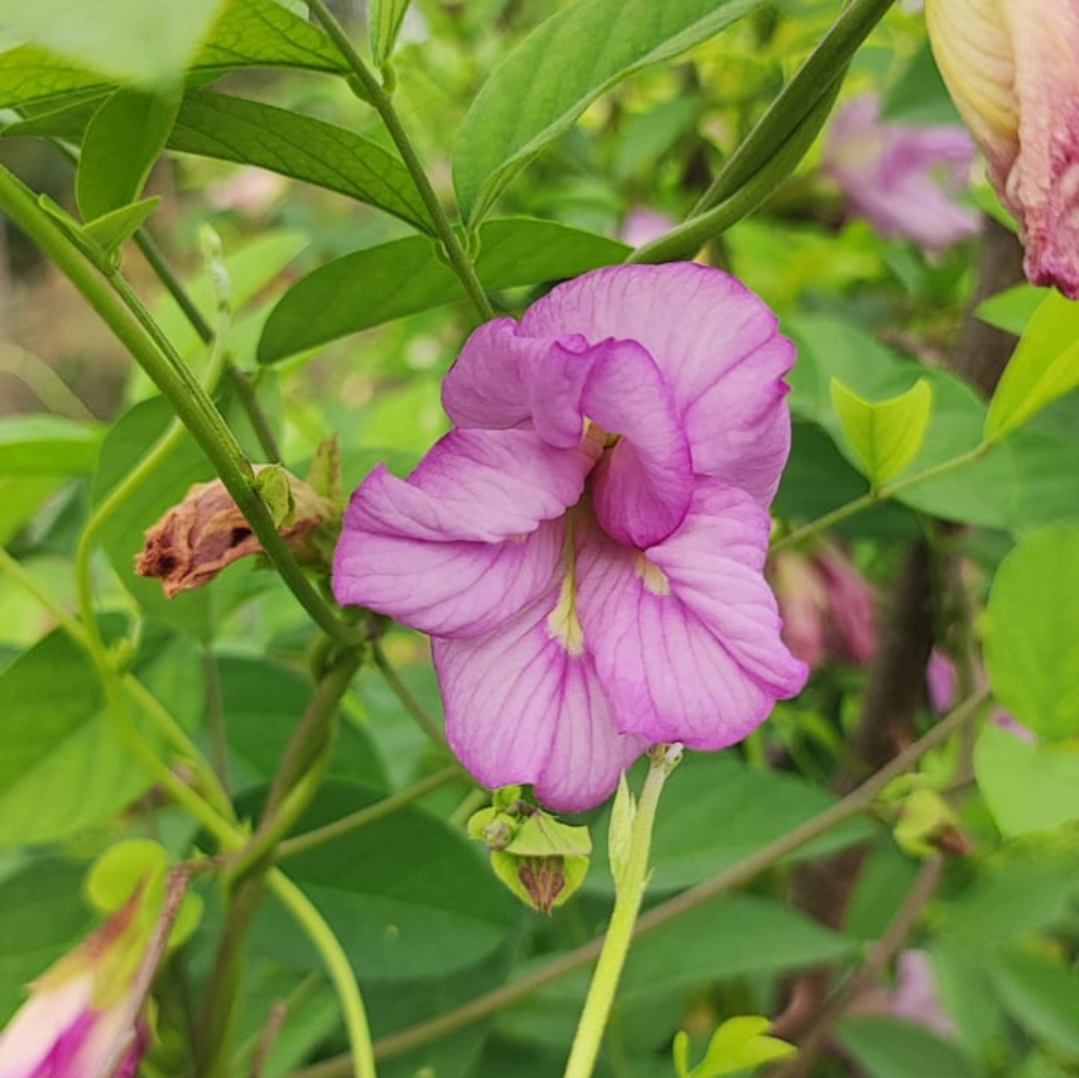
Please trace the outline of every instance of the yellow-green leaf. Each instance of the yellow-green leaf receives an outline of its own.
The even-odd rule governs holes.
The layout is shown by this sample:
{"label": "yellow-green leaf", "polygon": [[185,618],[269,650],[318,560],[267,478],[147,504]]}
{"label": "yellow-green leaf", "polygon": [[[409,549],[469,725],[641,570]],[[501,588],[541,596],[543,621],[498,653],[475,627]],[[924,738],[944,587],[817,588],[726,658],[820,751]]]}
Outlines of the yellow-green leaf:
{"label": "yellow-green leaf", "polygon": [[895,397],[879,402],[870,402],[847,388],[835,377],[830,382],[832,403],[838,415],[847,439],[873,486],[878,487],[901,473],[914,458],[923,444],[930,420],[933,394],[931,385],[924,379],[919,379],[910,389]]}
{"label": "yellow-green leaf", "polygon": [[995,442],[1027,422],[1050,403],[1079,386],[1079,304],[1053,292],[1041,302],[1030,321],[1006,369],[989,407],[985,428],[985,439]]}

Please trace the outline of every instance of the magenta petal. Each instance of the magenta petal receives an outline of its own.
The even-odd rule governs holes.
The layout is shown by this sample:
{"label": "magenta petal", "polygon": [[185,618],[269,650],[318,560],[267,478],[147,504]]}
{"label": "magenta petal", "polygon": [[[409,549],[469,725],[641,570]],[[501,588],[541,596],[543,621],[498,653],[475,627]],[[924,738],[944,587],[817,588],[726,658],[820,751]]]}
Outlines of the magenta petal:
{"label": "magenta petal", "polygon": [[334,591],[340,603],[368,607],[426,633],[449,636],[473,636],[491,631],[535,598],[549,583],[564,547],[565,525],[560,521],[542,523],[530,536],[491,544],[459,541],[438,542],[370,531],[356,524],[343,536],[336,551],[333,578]]}
{"label": "magenta petal", "polygon": [[495,633],[468,640],[434,639],[433,653],[445,706],[447,735],[451,748],[478,780],[491,787],[530,782],[545,805],[557,811],[580,811],[601,803],[612,792],[622,771],[647,747],[647,739],[619,734],[587,651],[572,655],[548,629],[548,619],[558,600],[560,580],[555,586]]}
{"label": "magenta petal", "polygon": [[743,492],[714,480],[700,484],[684,523],[671,537],[640,555],[616,546],[594,529],[577,528],[578,609],[585,636],[620,729],[643,734],[655,742],[680,741],[696,749],[718,749],[743,739],[767,717],[777,700],[795,695],[807,679],[806,665],[792,657],[780,639],[780,623],[775,600],[762,575],[769,530],[768,516]]}
{"label": "magenta petal", "polygon": [[553,449],[528,430],[486,431],[452,431],[437,444],[407,480],[396,479],[383,468],[376,469],[352,496],[335,556],[333,587],[341,603],[366,606],[426,632],[446,635],[486,633],[527,604],[547,585],[562,550],[564,527],[555,521],[580,497],[592,459],[580,449]]}
{"label": "magenta petal", "polygon": [[475,330],[466,342],[457,360],[445,377],[442,389],[443,407],[455,426],[495,429],[508,429],[519,425],[530,413],[527,387],[520,366],[521,347],[516,340],[517,324],[512,318],[504,317],[486,323]]}
{"label": "magenta petal", "polygon": [[655,266],[618,266],[596,271],[559,286],[527,310],[519,333],[550,340],[578,332],[594,344],[611,338],[636,341],[651,355],[669,387],[685,420],[695,473],[721,479],[749,492],[763,506],[772,500],[789,448],[789,417],[784,401],[786,389],[782,379],[794,361],[793,349],[777,334],[776,318],[761,301],[733,278],[718,270],[690,263]]}
{"label": "magenta petal", "polygon": [[592,503],[600,524],[611,538],[628,546],[644,548],[668,536],[681,522],[690,504],[693,484],[693,464],[672,391],[650,355],[633,341],[608,341],[594,348],[592,370],[582,392],[582,410],[604,431],[619,435],[619,443],[606,453],[593,478]]}

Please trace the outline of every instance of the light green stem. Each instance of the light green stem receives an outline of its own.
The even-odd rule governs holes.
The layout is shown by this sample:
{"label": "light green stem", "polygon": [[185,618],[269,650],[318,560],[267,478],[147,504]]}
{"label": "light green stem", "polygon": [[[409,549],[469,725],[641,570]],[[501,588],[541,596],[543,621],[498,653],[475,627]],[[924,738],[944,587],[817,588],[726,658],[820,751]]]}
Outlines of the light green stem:
{"label": "light green stem", "polygon": [[590,1078],[594,1069],[638,916],[647,884],[651,841],[659,798],[666,779],[681,757],[681,745],[658,746],[653,752],[652,762],[633,821],[628,851],[623,870],[616,873],[616,899],[612,916],[580,1019],[564,1078]]}
{"label": "light green stem", "polygon": [[268,885],[304,931],[322,958],[340,1000],[351,1050],[351,1074],[356,1078],[376,1078],[376,1069],[370,1031],[362,996],[350,963],[338,939],[307,896],[280,870],[274,869],[268,875]]}
{"label": "light green stem", "polygon": [[66,275],[158,387],[211,462],[289,589],[316,623],[334,638],[351,645],[360,639],[355,629],[340,618],[312,585],[277,530],[273,518],[254,485],[254,473],[244,453],[216,407],[186,365],[174,353],[161,349],[146,327],[145,311],[130,311],[118,299],[97,270],[38,205],[32,193],[6,169],[0,168],[0,209],[31,237],[62,273]]}
{"label": "light green stem", "polygon": [[908,478],[895,481],[868,492],[779,538],[772,543],[769,549],[773,552],[797,545],[825,530],[881,502],[888,500],[973,462],[987,454],[995,443],[983,442],[972,449],[931,467]]}
{"label": "light green stem", "polygon": [[428,212],[451,266],[483,320],[495,318],[495,313],[472,263],[464,250],[415,150],[406,132],[390,96],[357,52],[348,36],[322,0],[305,0],[308,8],[347,61],[363,89],[363,95],[378,112],[406,167]]}
{"label": "light green stem", "polygon": [[335,820],[327,824],[282,841],[276,848],[276,857],[280,860],[306,851],[382,820],[447,784],[460,778],[460,769],[456,765],[449,766],[406,788],[368,807]]}

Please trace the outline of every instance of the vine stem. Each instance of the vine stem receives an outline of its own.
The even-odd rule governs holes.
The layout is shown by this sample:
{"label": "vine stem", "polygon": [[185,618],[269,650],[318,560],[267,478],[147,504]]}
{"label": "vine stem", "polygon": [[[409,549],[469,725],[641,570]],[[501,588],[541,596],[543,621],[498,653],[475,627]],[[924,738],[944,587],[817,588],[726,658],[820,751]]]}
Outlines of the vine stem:
{"label": "vine stem", "polygon": [[[609,925],[581,1015],[564,1078],[591,1078],[596,1062],[647,885],[652,835],[660,795],[667,777],[681,759],[682,745],[658,746],[653,752],[650,769],[631,826],[628,850],[623,868],[615,869],[616,899]],[[616,843],[612,834],[612,849]]]}
{"label": "vine stem", "polygon": [[447,216],[393,104],[392,99],[366,64],[339,23],[322,0],[305,0],[308,8],[345,58],[363,89],[363,94],[379,114],[417,188],[452,267],[484,322],[495,317],[495,312],[478,277]]}
{"label": "vine stem", "polygon": [[[990,698],[989,690],[982,690],[967,699],[852,792],[802,824],[714,876],[648,910],[637,920],[634,939],[656,930],[731,889],[749,881],[849,819],[866,812],[889,783],[912,768],[926,753],[938,746],[975,717]],[[539,989],[589,964],[599,956],[604,940],[596,939],[501,987],[473,999],[456,1010],[388,1036],[375,1044],[375,1056],[380,1060],[393,1058],[462,1029],[530,996]],[[289,1078],[339,1078],[351,1074],[349,1057],[343,1056],[291,1072]]]}
{"label": "vine stem", "polygon": [[[31,192],[6,169],[0,167],[0,209],[33,239],[72,283],[155,383],[211,462],[283,580],[313,620],[332,637],[350,645],[360,642],[355,629],[336,614],[307,578],[277,530],[272,517],[255,486],[253,468],[214,404],[187,366],[174,353],[160,347],[149,327],[154,325],[128,287],[124,305],[98,271],[38,205]],[[125,287],[119,277],[112,279],[113,286]]]}
{"label": "vine stem", "polygon": [[973,462],[987,454],[993,447],[995,443],[983,441],[972,449],[942,462],[908,478],[895,481],[868,492],[775,540],[769,547],[772,552],[795,546],[823,531],[881,502],[888,500]]}
{"label": "vine stem", "polygon": [[370,806],[335,820],[327,824],[284,840],[277,846],[276,855],[278,860],[304,852],[386,818],[437,789],[461,778],[459,766],[451,765]]}
{"label": "vine stem", "polygon": [[419,702],[389,661],[377,638],[371,640],[371,651],[375,664],[389,687],[411,717],[435,746],[445,746],[445,737],[437,722],[433,719]]}

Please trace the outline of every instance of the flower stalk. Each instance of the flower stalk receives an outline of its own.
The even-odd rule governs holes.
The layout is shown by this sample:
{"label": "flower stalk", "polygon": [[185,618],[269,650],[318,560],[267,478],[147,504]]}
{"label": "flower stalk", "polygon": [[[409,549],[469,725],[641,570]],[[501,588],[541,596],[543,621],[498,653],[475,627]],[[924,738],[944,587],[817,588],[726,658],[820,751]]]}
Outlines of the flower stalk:
{"label": "flower stalk", "polygon": [[[590,1078],[594,1069],[621,975],[633,936],[648,880],[648,868],[656,811],[665,781],[681,759],[682,745],[656,746],[651,755],[651,764],[640,800],[629,824],[628,814],[622,817],[631,830],[622,866],[613,866],[616,880],[616,900],[612,916],[581,1016],[564,1078]],[[616,837],[612,823],[612,856]]]}

